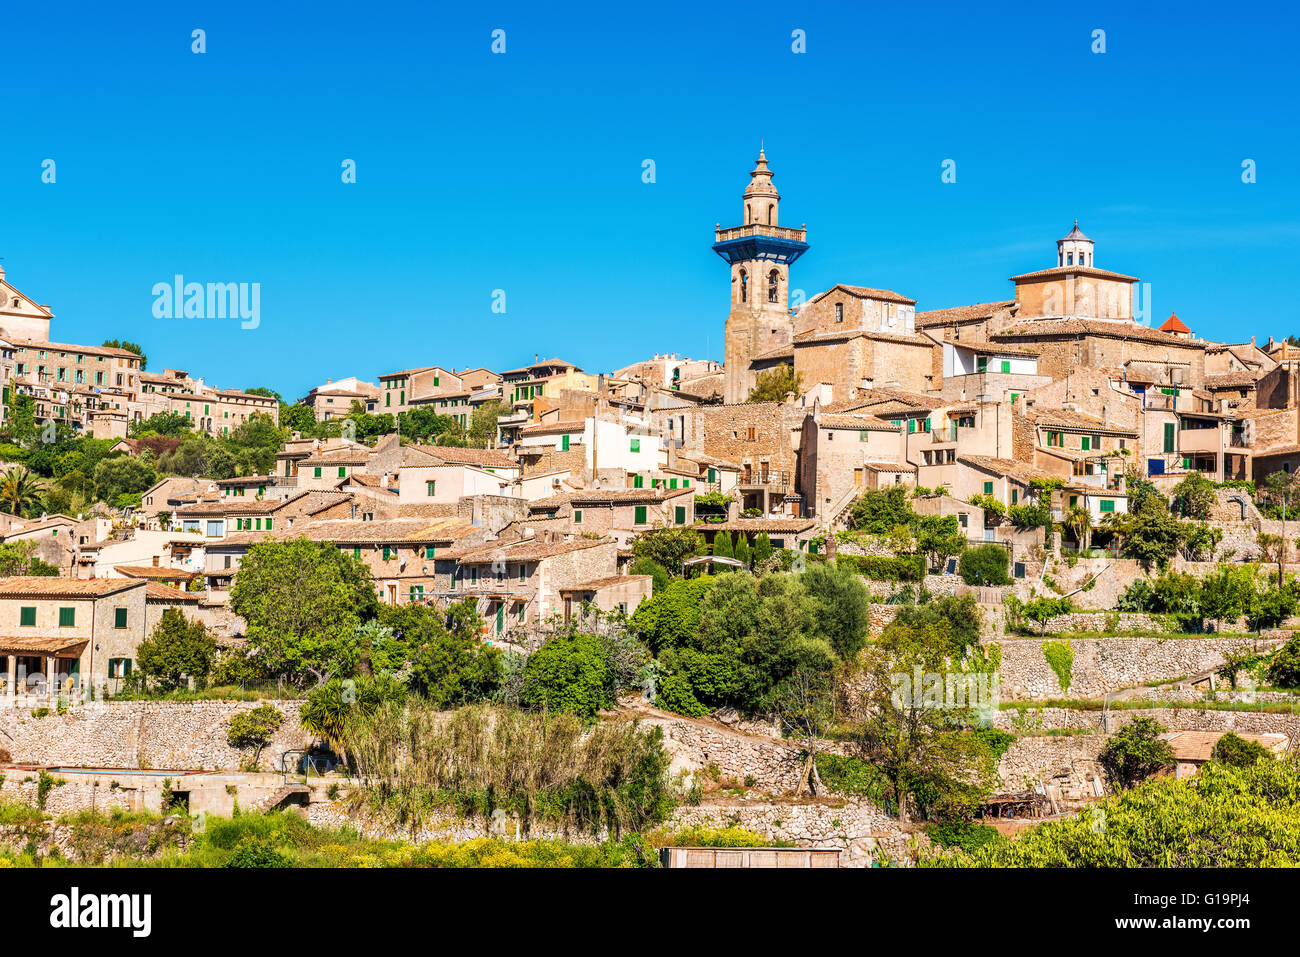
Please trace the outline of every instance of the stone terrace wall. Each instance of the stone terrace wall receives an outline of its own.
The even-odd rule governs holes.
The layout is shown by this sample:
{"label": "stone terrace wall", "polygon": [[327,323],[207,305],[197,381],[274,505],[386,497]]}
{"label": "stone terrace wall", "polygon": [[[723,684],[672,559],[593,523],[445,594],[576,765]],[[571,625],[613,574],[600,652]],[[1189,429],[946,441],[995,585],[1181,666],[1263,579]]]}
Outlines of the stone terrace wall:
{"label": "stone terrace wall", "polygon": [[1042,649],[1044,639],[1002,639],[1001,644],[1000,692],[1004,700],[1029,700],[1056,697],[1092,698],[1123,689],[1136,687],[1152,681],[1176,679],[1221,666],[1227,652],[1243,648],[1272,648],[1281,642],[1278,638],[1257,641],[1252,636],[1176,639],[1118,637],[1069,640],[1074,653],[1070,689],[1062,689],[1056,674],[1048,664]]}
{"label": "stone terrace wall", "polygon": [[1013,742],[999,762],[998,770],[1001,781],[1001,790],[1008,792],[1028,791],[1042,785],[1053,799],[1060,797],[1068,802],[1095,797],[1094,781],[1104,781],[1104,775],[1098,763],[1098,757],[1107,740],[1103,734],[1087,735],[1022,737]]}
{"label": "stone terrace wall", "polygon": [[791,793],[797,790],[803,763],[799,746],[784,741],[749,735],[704,723],[669,717],[664,713],[641,718],[643,726],[657,726],[663,729],[665,746],[672,758],[672,771],[686,770],[693,773],[714,764],[722,775],[742,782],[747,778],[754,779],[754,788],[778,794]]}
{"label": "stone terrace wall", "polygon": [[[1287,713],[1263,713],[1256,711],[1204,710],[1191,708],[1112,709],[1105,715],[1108,734],[1141,716],[1152,717],[1171,730],[1234,731],[1240,733],[1279,733],[1300,737],[1300,716]],[[1030,734],[1053,730],[1098,731],[1103,712],[1053,708],[1034,708],[1023,712],[1009,709],[997,711],[992,722],[996,728],[1018,734]]]}
{"label": "stone terrace wall", "polygon": [[[230,721],[235,714],[255,708],[262,702],[199,701],[195,702],[105,702],[70,708],[66,713],[34,718],[29,708],[6,707],[0,710],[0,747],[8,751],[14,763],[130,768],[238,770],[249,753],[228,746],[226,739]],[[301,729],[298,718],[301,703],[297,701],[270,702],[286,716],[280,729],[260,757],[263,769],[278,768],[282,752],[307,746],[312,738]]]}
{"label": "stone terrace wall", "polygon": [[677,808],[672,817],[672,827],[699,826],[715,828],[738,827],[762,834],[770,840],[790,841],[801,847],[838,848],[842,849],[841,866],[868,867],[873,860],[907,863],[910,859],[909,844],[928,845],[929,841],[923,834],[903,832],[897,821],[887,816],[876,805],[847,803],[840,805],[817,803],[792,804],[767,803],[747,805],[714,805],[684,806]]}

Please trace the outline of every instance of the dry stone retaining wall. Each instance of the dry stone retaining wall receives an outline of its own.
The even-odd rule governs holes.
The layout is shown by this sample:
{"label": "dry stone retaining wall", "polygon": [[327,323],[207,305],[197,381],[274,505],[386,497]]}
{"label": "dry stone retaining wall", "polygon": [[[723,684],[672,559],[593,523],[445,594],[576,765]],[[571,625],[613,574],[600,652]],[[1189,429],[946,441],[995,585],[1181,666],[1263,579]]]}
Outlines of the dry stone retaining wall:
{"label": "dry stone retaining wall", "polygon": [[[1300,738],[1300,715],[1266,712],[1153,707],[1138,709],[1112,709],[1104,714],[1107,733],[1113,733],[1136,718],[1144,716],[1153,718],[1170,730],[1231,731],[1239,733],[1278,733]],[[1033,708],[1022,711],[1009,709],[996,712],[993,721],[994,726],[1002,730],[1023,735],[1059,730],[1098,731],[1103,718],[1103,712],[1055,708]]]}
{"label": "dry stone retaining wall", "polygon": [[12,762],[87,767],[237,770],[251,753],[230,747],[226,739],[231,717],[266,702],[272,704],[286,716],[272,743],[261,752],[262,768],[277,768],[283,751],[307,747],[312,738],[299,726],[300,701],[248,702],[207,701],[185,702],[134,701],[130,702],[99,702],[36,718],[28,708],[8,707],[0,709],[0,747],[9,752]]}
{"label": "dry stone retaining wall", "polygon": [[1225,662],[1225,653],[1244,648],[1265,648],[1277,646],[1281,639],[1256,640],[1253,636],[1236,637],[1170,638],[1127,638],[1069,639],[1074,654],[1068,689],[1062,688],[1057,675],[1048,664],[1043,648],[1044,638],[1001,639],[1000,691],[1004,700],[1028,700],[1058,697],[1092,698],[1123,689],[1137,687],[1153,681],[1170,681],[1218,667]]}

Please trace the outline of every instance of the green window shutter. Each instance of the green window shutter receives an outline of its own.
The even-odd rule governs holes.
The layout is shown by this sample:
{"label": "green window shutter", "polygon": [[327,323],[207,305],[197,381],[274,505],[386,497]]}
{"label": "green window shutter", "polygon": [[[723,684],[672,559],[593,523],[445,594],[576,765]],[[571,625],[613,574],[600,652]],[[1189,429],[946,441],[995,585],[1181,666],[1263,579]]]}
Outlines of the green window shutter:
{"label": "green window shutter", "polygon": [[390,546],[384,545],[382,551],[382,556],[383,560],[387,561],[391,559],[392,553]]}
{"label": "green window shutter", "polygon": [[923,420],[923,430],[926,434],[931,432],[931,419],[927,417],[927,418]]}
{"label": "green window shutter", "polygon": [[426,546],[424,556],[427,559],[434,559],[436,551],[435,546]]}
{"label": "green window shutter", "polygon": [[1069,507],[1074,508],[1077,504],[1078,500],[1078,496],[1074,495],[1069,497]]}
{"label": "green window shutter", "polygon": [[1011,492],[1011,504],[1017,504],[1018,500],[1018,489],[1012,487]]}
{"label": "green window shutter", "polygon": [[346,477],[347,473],[345,465],[338,468],[338,477],[342,478]]}
{"label": "green window shutter", "polygon": [[431,480],[426,482],[426,492],[427,496],[432,497],[436,494],[436,481]]}
{"label": "green window shutter", "polygon": [[908,423],[908,434],[914,434],[916,430],[917,420],[909,418],[907,421]]}
{"label": "green window shutter", "polygon": [[265,521],[265,527],[267,531],[272,530],[273,526],[273,518],[267,517]]}
{"label": "green window shutter", "polygon": [[570,437],[567,433],[561,437],[561,451],[570,451]]}
{"label": "green window shutter", "polygon": [[115,628],[120,629],[126,629],[128,622],[128,609],[124,608],[115,608]]}
{"label": "green window shutter", "polygon": [[574,510],[573,515],[573,519],[574,523],[581,523],[582,519],[582,510]]}
{"label": "green window shutter", "polygon": [[61,607],[59,610],[59,627],[75,627],[75,607]]}
{"label": "green window shutter", "polygon": [[977,359],[977,372],[983,373],[987,371],[989,360],[988,356],[979,356]]}
{"label": "green window shutter", "polygon": [[640,439],[630,439],[630,453],[640,453]]}
{"label": "green window shutter", "polygon": [[1104,499],[1099,502],[1099,510],[1102,512],[1115,512],[1115,504],[1114,500]]}
{"label": "green window shutter", "polygon": [[440,382],[440,378],[439,376],[435,376],[433,380],[434,387],[439,386]]}
{"label": "green window shutter", "polygon": [[1084,451],[1090,451],[1090,438],[1087,436],[1082,436],[1081,439],[1081,449]]}
{"label": "green window shutter", "polygon": [[1013,405],[1020,394],[1014,392],[1010,394],[1010,401]]}
{"label": "green window shutter", "polygon": [[526,565],[521,562],[519,568],[519,579],[521,582],[526,581],[527,574],[526,569]]}
{"label": "green window shutter", "polygon": [[859,431],[859,441],[864,442],[868,441],[868,431],[864,429]]}
{"label": "green window shutter", "polygon": [[1164,423],[1164,435],[1163,452],[1169,453],[1174,451],[1175,437],[1175,427],[1173,423]]}
{"label": "green window shutter", "polygon": [[318,478],[322,477],[322,467],[314,467],[314,473],[313,477]]}
{"label": "green window shutter", "polygon": [[707,472],[707,479],[709,483],[713,483],[717,482],[717,473],[716,469],[709,468]]}
{"label": "green window shutter", "polygon": [[20,610],[20,626],[27,627],[34,627],[36,624],[36,615],[37,609],[34,607],[22,607]]}
{"label": "green window shutter", "polygon": [[636,506],[634,510],[634,524],[641,525],[646,523],[647,510],[646,506]]}
{"label": "green window shutter", "polygon": [[993,481],[986,481],[983,486],[984,490],[984,494],[993,494]]}
{"label": "green window shutter", "polygon": [[361,558],[361,550],[360,546],[354,546],[353,551],[353,557],[359,559]]}
{"label": "green window shutter", "polygon": [[639,475],[635,475],[633,479],[633,488],[638,489],[643,488],[643,476]]}
{"label": "green window shutter", "polygon": [[651,488],[658,488],[660,480],[656,478],[652,478],[651,483]]}
{"label": "green window shutter", "polygon": [[1010,373],[1010,360],[1001,360],[1001,373]]}
{"label": "green window shutter", "polygon": [[684,506],[676,506],[675,511],[675,516],[676,524],[681,525],[685,524],[686,520],[686,510]]}
{"label": "green window shutter", "polygon": [[690,479],[683,479],[681,486],[684,490],[690,488]]}
{"label": "green window shutter", "polygon": [[669,489],[677,489],[677,481],[675,478],[669,480]]}

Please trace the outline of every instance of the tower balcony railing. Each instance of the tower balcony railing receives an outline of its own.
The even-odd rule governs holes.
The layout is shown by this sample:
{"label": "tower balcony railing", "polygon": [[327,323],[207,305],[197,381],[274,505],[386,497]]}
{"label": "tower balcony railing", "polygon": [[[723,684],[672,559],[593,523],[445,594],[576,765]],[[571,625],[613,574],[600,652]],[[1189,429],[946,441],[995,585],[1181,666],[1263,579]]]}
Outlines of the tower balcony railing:
{"label": "tower balcony railing", "polygon": [[804,243],[807,229],[776,226],[758,223],[752,223],[741,226],[716,229],[717,242],[724,242],[754,236],[766,236],[780,238]]}

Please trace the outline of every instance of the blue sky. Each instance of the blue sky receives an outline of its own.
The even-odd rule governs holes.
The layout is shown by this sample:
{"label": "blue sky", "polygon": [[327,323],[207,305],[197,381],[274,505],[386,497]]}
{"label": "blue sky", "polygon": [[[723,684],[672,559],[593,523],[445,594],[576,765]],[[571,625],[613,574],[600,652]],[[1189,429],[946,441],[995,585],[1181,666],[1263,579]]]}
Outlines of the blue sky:
{"label": "blue sky", "polygon": [[[761,138],[783,197],[783,224],[808,223],[811,250],[793,268],[792,285],[812,295],[838,281],[891,288],[933,308],[1011,297],[1010,275],[1054,264],[1055,243],[1076,218],[1096,243],[1096,263],[1149,281],[1158,320],[1174,310],[1201,336],[1234,340],[1300,332],[1293,282],[1300,253],[1300,170],[1293,43],[1299,15],[1287,6],[1105,3],[1072,5],[752,3],[542,4],[171,3],[114,5],[49,3],[5,10],[0,68],[0,261],[14,285],[55,311],[54,339],[95,344],[112,335],[142,342],[154,368],[179,367],[223,387],[273,386],[292,400],[324,380],[422,365],[516,367],[545,352],[600,372],[661,351],[721,358],[728,268],[710,249],[714,223],[735,224]],[[179,273],[194,281],[261,283],[261,326],[251,331],[228,319],[154,319],[151,287]],[[492,29],[506,30],[506,54],[490,53]],[[957,183],[940,182],[942,160],[957,161]],[[207,53],[191,53],[192,29],[206,30]],[[342,160],[356,160],[357,183],[341,183]],[[1241,183],[1242,160],[1256,160],[1257,183]],[[806,30],[807,53],[792,53],[792,30]],[[1106,30],[1106,53],[1091,53],[1093,29]],[[506,316],[491,312],[494,289],[506,291]],[[44,159],[56,160],[56,183],[40,182]],[[641,182],[645,158],[656,161],[656,183]]]}

